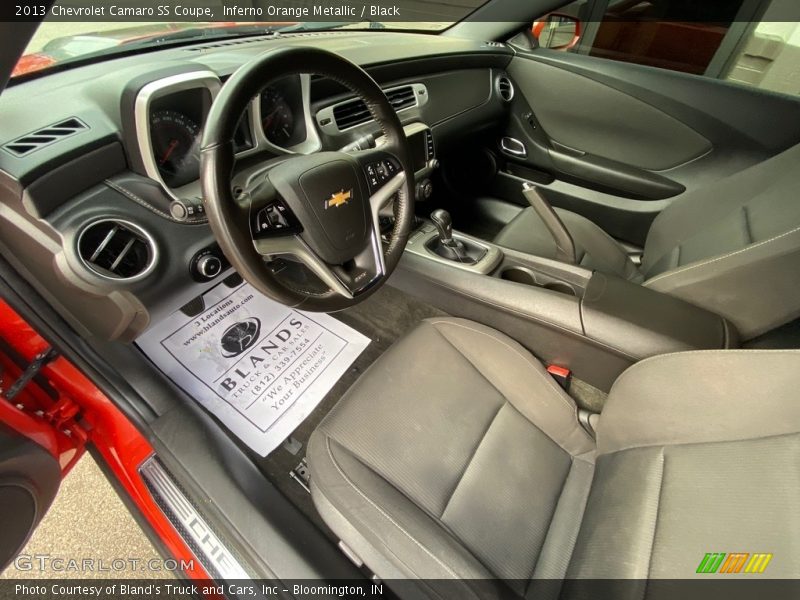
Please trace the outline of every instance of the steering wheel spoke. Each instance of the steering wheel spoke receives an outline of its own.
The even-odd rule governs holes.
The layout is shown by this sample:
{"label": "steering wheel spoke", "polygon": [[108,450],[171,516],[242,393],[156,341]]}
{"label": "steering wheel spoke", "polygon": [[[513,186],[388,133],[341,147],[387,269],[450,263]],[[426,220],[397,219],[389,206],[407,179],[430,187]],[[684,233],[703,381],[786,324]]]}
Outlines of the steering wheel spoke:
{"label": "steering wheel spoke", "polygon": [[381,279],[385,272],[379,233],[374,233],[367,248],[346,265],[332,265],[326,262],[297,235],[289,236],[269,236],[254,238],[254,245],[258,253],[264,257],[271,259],[288,257],[302,263],[333,291],[346,299],[351,300],[368,289],[375,283]]}

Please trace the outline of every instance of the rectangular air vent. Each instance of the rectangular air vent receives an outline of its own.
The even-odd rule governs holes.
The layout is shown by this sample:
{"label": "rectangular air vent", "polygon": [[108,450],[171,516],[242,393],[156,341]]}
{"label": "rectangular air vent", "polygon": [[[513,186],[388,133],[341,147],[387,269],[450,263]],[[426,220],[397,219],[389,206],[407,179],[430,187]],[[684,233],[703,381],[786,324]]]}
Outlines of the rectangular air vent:
{"label": "rectangular air vent", "polygon": [[[352,127],[371,121],[372,117],[362,99],[352,99],[321,110],[317,115],[318,121],[323,128],[332,121],[338,131],[343,131]],[[398,112],[405,109],[420,105],[428,98],[425,87],[419,84],[401,86],[383,90],[394,109]]]}
{"label": "rectangular air vent", "polygon": [[73,135],[89,128],[86,124],[77,118],[72,117],[23,136],[5,144],[3,148],[15,156],[22,157],[65,138]]}
{"label": "rectangular air vent", "polygon": [[354,100],[334,106],[333,112],[334,118],[338,128],[341,130],[369,121],[371,117],[369,110],[363,101],[359,99]]}

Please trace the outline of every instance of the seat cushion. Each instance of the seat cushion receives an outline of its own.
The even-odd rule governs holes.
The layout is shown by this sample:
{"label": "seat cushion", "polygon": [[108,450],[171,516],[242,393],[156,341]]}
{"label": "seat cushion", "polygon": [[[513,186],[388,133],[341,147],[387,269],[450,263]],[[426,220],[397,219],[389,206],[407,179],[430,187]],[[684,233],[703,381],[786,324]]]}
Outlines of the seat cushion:
{"label": "seat cushion", "polygon": [[[641,282],[643,278],[638,269],[622,247],[596,224],[577,214],[563,209],[555,208],[557,214],[571,234],[575,246],[579,264],[587,268],[619,276],[632,281]],[[526,208],[506,226],[501,231],[494,240],[498,245],[525,253],[552,259],[556,259],[556,245],[548,229],[533,208]]]}
{"label": "seat cushion", "polygon": [[558,577],[564,574],[578,528],[574,515],[581,514],[591,480],[594,442],[578,423],[575,404],[527,351],[507,337],[489,328],[458,319],[439,319],[423,322],[416,330],[389,350],[353,387],[312,436],[308,456],[312,472],[312,494],[321,515],[346,544],[383,578],[472,579],[498,578],[506,583],[504,589],[523,594],[536,570]]}
{"label": "seat cushion", "polygon": [[[613,386],[597,429],[598,453],[595,477],[569,573],[569,578],[677,578],[709,577],[696,571],[707,553],[773,554],[763,578],[796,578],[800,573],[800,432],[800,392],[798,386],[800,351],[715,351],[673,354],[642,361],[625,372]],[[746,578],[745,562],[739,575]]]}
{"label": "seat cushion", "polygon": [[503,334],[468,321],[442,318],[427,321],[394,346],[371,367],[314,432],[308,448],[312,497],[322,517],[348,549],[405,597],[511,598],[516,597],[599,597],[591,583],[599,579],[635,580],[613,590],[609,598],[644,598],[647,579],[708,577],[698,569],[708,553],[736,554],[736,561],[717,565],[728,575],[747,577],[747,561],[758,559],[765,578],[796,578],[800,572],[800,351],[737,351],[693,352],[662,356],[637,363],[615,382],[597,428],[597,444],[579,425],[575,405],[526,351]]}

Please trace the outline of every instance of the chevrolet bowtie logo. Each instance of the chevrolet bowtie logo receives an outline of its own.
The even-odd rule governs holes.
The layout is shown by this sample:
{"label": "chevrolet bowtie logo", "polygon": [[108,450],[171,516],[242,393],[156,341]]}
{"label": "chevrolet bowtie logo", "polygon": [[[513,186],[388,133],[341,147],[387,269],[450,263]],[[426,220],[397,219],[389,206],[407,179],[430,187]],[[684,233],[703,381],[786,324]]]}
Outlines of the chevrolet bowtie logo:
{"label": "chevrolet bowtie logo", "polygon": [[338,207],[347,204],[351,198],[352,194],[352,189],[347,191],[341,190],[333,194],[329,199],[325,201],[325,209],[333,207]]}

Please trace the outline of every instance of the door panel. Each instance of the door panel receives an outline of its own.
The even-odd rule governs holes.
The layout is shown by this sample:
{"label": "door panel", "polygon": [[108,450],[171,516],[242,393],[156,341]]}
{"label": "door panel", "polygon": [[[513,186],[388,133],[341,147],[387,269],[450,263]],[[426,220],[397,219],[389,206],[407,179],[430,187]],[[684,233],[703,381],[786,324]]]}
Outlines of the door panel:
{"label": "door panel", "polygon": [[700,76],[684,74],[656,68],[539,48],[519,51],[507,69],[517,89],[505,134],[524,142],[525,157],[500,151],[503,158],[493,191],[498,197],[526,206],[520,191],[520,178],[537,182],[553,204],[588,216],[616,238],[642,246],[654,217],[672,201],[725,177],[767,159],[800,142],[800,99],[764,92]]}
{"label": "door panel", "polygon": [[534,113],[552,141],[578,151],[620,162],[632,167],[651,170],[667,170],[695,159],[711,150],[710,141],[674,117],[638,98],[586,76],[536,60],[513,60],[508,71],[520,91],[532,106]]}
{"label": "door panel", "polygon": [[57,492],[61,478],[61,469],[57,460],[41,446],[13,431],[4,425],[0,425],[0,509],[0,530],[4,531],[0,539],[0,572],[4,569],[18,554],[49,507]]}

